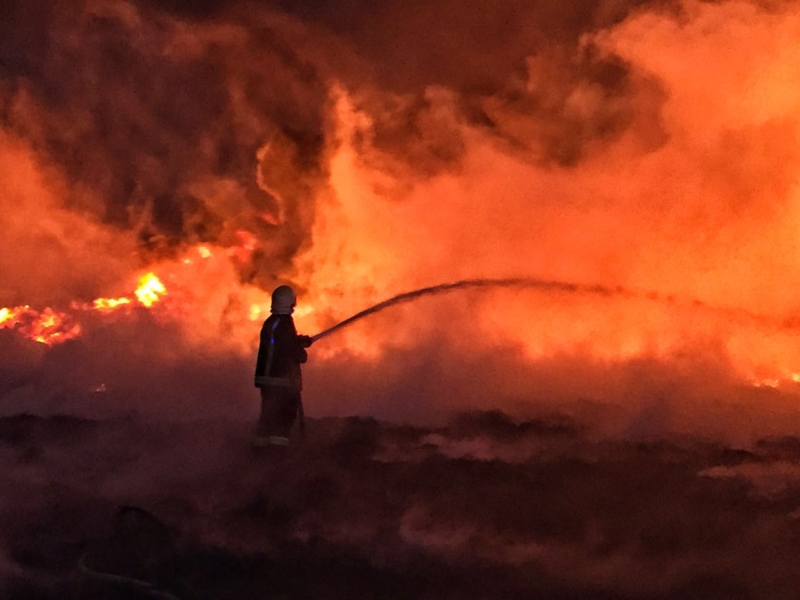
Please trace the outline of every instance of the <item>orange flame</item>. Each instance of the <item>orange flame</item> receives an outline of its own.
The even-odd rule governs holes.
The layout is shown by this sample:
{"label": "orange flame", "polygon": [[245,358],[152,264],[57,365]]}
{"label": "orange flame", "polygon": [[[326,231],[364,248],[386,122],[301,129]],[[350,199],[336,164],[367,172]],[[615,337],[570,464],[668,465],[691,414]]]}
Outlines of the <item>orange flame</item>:
{"label": "orange flame", "polygon": [[72,322],[71,317],[64,313],[59,313],[50,308],[46,308],[40,313],[29,306],[25,305],[13,308],[0,308],[0,329],[5,328],[14,329],[30,339],[48,345],[72,339],[80,335],[82,331],[80,325]]}
{"label": "orange flame", "polygon": [[122,306],[131,304],[131,299],[124,297],[120,298],[98,298],[93,301],[93,307],[97,310],[103,312],[108,312],[116,309]]}
{"label": "orange flame", "polygon": [[30,308],[26,306],[24,307],[19,307],[11,309],[7,308],[0,308],[0,327],[4,327],[11,326],[16,323],[16,318],[20,312]]}
{"label": "orange flame", "polygon": [[[0,329],[7,328],[15,330],[31,340],[49,345],[57,344],[80,336],[83,331],[79,323],[74,322],[74,317],[66,312],[59,312],[49,306],[40,312],[27,305],[10,308],[6,307],[0,308]],[[140,278],[138,287],[134,293],[140,304],[149,308],[167,293],[166,287],[154,273],[150,272]],[[89,303],[74,303],[70,306],[77,311],[92,311],[100,313],[109,313],[132,304],[133,300],[129,297],[107,298],[100,297]]]}
{"label": "orange flame", "polygon": [[150,307],[159,300],[161,295],[166,295],[167,291],[164,285],[154,273],[150,272],[144,276],[139,280],[139,287],[136,289],[135,294],[140,303],[146,307]]}

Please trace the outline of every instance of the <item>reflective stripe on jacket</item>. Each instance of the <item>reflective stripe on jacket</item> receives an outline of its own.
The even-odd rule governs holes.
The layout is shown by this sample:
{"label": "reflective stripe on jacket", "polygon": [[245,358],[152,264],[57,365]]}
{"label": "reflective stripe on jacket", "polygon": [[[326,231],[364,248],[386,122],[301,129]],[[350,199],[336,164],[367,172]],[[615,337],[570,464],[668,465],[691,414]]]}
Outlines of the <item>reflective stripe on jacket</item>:
{"label": "reflective stripe on jacket", "polygon": [[302,389],[302,379],[300,364],[306,362],[307,356],[304,346],[296,331],[293,320],[290,315],[273,314],[265,321],[261,331],[260,342],[254,380],[255,387],[276,386],[294,388],[298,391]]}

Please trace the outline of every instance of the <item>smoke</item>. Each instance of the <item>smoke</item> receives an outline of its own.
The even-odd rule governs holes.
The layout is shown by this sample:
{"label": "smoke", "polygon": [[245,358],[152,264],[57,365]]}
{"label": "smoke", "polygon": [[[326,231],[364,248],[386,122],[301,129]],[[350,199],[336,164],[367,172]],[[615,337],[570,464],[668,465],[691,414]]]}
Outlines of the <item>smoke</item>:
{"label": "smoke", "polygon": [[0,225],[4,232],[0,248],[0,266],[3,276],[0,286],[0,301],[3,305],[32,304],[56,300],[65,301],[89,297],[131,269],[129,255],[134,246],[122,235],[116,236],[97,222],[67,210],[60,200],[69,185],[57,171],[41,165],[27,142],[0,129],[0,174],[3,180],[3,209],[0,215]]}
{"label": "smoke", "polygon": [[[0,224],[0,305],[69,310],[73,303],[130,294],[141,272],[156,271],[170,292],[159,309],[82,317],[83,337],[50,350],[19,340],[2,329],[2,410],[64,411],[90,415],[134,411],[179,417],[232,413],[251,415],[255,400],[248,386],[258,328],[274,284],[290,282],[301,292],[296,322],[303,333],[317,333],[390,297],[449,281],[508,278],[563,282],[566,290],[472,290],[396,306],[315,344],[305,371],[309,414],[355,413],[416,422],[436,421],[467,407],[500,408],[522,415],[555,407],[594,422],[604,410],[608,431],[657,437],[685,430],[744,437],[794,428],[797,363],[794,290],[798,284],[795,174],[798,161],[794,43],[800,18],[792,3],[643,1],[455,3],[183,2],[85,0],[76,4],[7,2],[0,16],[0,173],[5,184]],[[572,294],[568,289],[608,290],[614,293]]]}
{"label": "smoke", "polygon": [[[309,193],[325,169],[320,163],[326,95],[324,65],[314,66],[297,47],[292,24],[265,10],[247,24],[235,16],[217,24],[184,22],[160,11],[139,9],[135,4],[88,1],[68,10],[52,5],[46,12],[48,18],[33,22],[21,3],[11,3],[6,28],[33,31],[30,52],[20,56],[8,50],[3,100],[6,126],[33,144],[44,162],[62,171],[68,183],[61,200],[66,207],[133,234],[141,259],[163,256],[188,243],[211,242],[234,245],[236,230],[245,228],[268,240],[270,269],[281,270],[300,245],[313,213]],[[80,191],[89,189],[93,196],[87,200]]]}
{"label": "smoke", "polygon": [[[788,5],[766,8],[744,3],[684,4],[671,11],[641,8],[619,22],[582,33],[576,43],[558,46],[569,60],[560,64],[551,53],[530,51],[519,93],[533,108],[542,106],[540,89],[559,91],[551,110],[584,126],[559,129],[553,137],[577,149],[561,155],[545,144],[547,127],[559,127],[559,119],[506,101],[496,88],[484,98],[485,109],[530,143],[517,142],[485,122],[471,121],[463,108],[464,90],[433,83],[423,90],[424,106],[416,115],[427,124],[425,141],[459,139],[458,159],[444,170],[421,158],[413,143],[397,143],[397,154],[409,156],[408,165],[387,150],[381,127],[392,118],[408,123],[409,96],[364,90],[340,94],[337,109],[343,143],[332,160],[331,179],[338,202],[315,222],[315,246],[310,251],[309,290],[319,290],[342,318],[372,304],[360,297],[358,305],[340,290],[345,276],[349,287],[366,289],[375,301],[446,278],[535,276],[563,281],[656,292],[659,297],[692,297],[703,303],[731,309],[730,317],[702,315],[690,309],[605,298],[599,302],[537,294],[487,294],[467,307],[451,299],[449,309],[422,304],[398,314],[397,321],[374,326],[354,343],[358,348],[400,345],[421,358],[406,372],[409,403],[419,396],[420,362],[437,372],[442,392],[418,401],[429,406],[440,402],[441,395],[463,398],[450,369],[472,369],[468,358],[457,368],[448,363],[465,345],[451,342],[463,337],[488,349],[506,337],[505,357],[522,355],[542,366],[576,361],[647,365],[645,381],[668,379],[676,356],[687,356],[679,370],[691,370],[700,391],[720,383],[717,394],[695,396],[699,411],[742,396],[736,389],[722,391],[731,381],[758,382],[777,369],[787,381],[794,361],[795,335],[780,328],[742,326],[733,315],[738,311],[766,311],[787,322],[794,312],[795,242],[793,213],[796,121],[791,108],[795,92],[783,74],[794,69],[781,49],[758,54],[733,42],[746,31],[756,39],[788,39],[797,19]],[[610,64],[618,65],[613,94],[589,79],[550,77],[566,63],[597,73]],[[639,394],[645,414],[684,412],[682,393],[664,395],[657,387]],[[614,366],[600,378],[589,367],[575,377],[595,383],[593,398],[615,402]],[[426,311],[447,342],[413,346],[430,333]],[[505,383],[505,370],[502,375],[474,377],[494,400],[495,382]],[[379,367],[392,371],[407,362],[395,355]],[[617,126],[603,125],[598,115],[618,111]],[[704,364],[709,358],[723,367],[709,371]],[[527,379],[537,366],[515,372]],[[755,54],[772,66],[755,67]],[[595,125],[604,135],[583,135]],[[736,76],[723,65],[736,62]],[[779,88],[781,102],[769,100]],[[378,95],[383,103],[369,104]]]}

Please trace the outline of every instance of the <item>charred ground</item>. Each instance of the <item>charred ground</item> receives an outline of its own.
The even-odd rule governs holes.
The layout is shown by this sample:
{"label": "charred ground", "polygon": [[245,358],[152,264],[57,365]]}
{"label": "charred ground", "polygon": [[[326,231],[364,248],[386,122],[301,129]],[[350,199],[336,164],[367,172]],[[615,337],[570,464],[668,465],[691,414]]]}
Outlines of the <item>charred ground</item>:
{"label": "charred ground", "polygon": [[[796,438],[766,439],[747,450],[689,438],[644,443],[593,438],[590,429],[563,417],[518,422],[499,412],[463,414],[444,427],[430,428],[394,425],[357,417],[310,420],[306,441],[283,460],[258,454],[247,445],[248,425],[234,421],[154,422],[133,417],[101,420],[64,416],[17,415],[0,418],[0,499],[0,589],[7,598],[146,598],[150,597],[207,598],[506,598],[510,597],[585,598],[789,598],[799,583],[795,561],[799,550],[800,442]],[[132,583],[133,579],[153,582],[155,589]],[[98,573],[125,576],[115,581]]]}

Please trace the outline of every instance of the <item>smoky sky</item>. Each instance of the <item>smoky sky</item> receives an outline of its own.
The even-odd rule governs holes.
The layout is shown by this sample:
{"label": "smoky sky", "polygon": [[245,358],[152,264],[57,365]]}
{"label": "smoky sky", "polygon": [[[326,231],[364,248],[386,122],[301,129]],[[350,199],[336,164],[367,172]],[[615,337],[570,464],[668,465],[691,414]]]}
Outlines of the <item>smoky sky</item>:
{"label": "smoky sky", "polygon": [[[105,223],[135,231],[144,250],[167,251],[182,243],[225,239],[235,219],[276,241],[278,259],[288,261],[305,242],[313,208],[313,191],[326,172],[324,152],[329,81],[333,76],[356,88],[372,86],[411,97],[387,111],[376,122],[375,146],[408,164],[407,175],[430,175],[458,165],[463,149],[456,131],[428,137],[423,115],[429,104],[424,88],[438,85],[455,91],[465,118],[521,145],[526,143],[485,111],[482,100],[496,96],[505,109],[538,114],[554,122],[545,136],[546,149],[540,159],[570,163],[580,160],[583,143],[617,133],[630,123],[630,115],[612,102],[585,119],[564,114],[562,91],[520,96],[513,82],[523,76],[528,55],[550,56],[553,74],[563,70],[557,86],[566,92],[575,80],[592,79],[610,99],[626,93],[627,75],[625,64],[586,56],[577,64],[563,64],[583,33],[614,24],[636,7],[611,3],[471,3],[468,8],[456,3],[219,3],[113,4],[91,2],[65,7],[52,2],[5,3],[0,39],[5,127],[30,141],[39,152],[62,167],[70,180],[100,196],[99,205],[89,206],[76,190],[66,204],[89,209]],[[274,150],[298,176],[258,185],[253,178],[259,149],[273,137],[288,141]],[[207,180],[234,181],[240,188],[241,201],[230,206],[215,205],[199,192]],[[256,215],[288,210],[281,228],[259,221]]]}
{"label": "smoky sky", "polygon": [[[85,2],[9,2],[0,9],[0,171],[3,207],[0,217],[0,306],[70,309],[99,297],[130,296],[143,272],[153,271],[165,282],[169,297],[150,317],[136,309],[109,319],[72,315],[85,329],[71,350],[38,348],[10,340],[3,372],[6,407],[108,405],[160,408],[171,404],[139,382],[151,379],[177,397],[175,415],[215,406],[228,384],[231,406],[248,407],[246,377],[271,287],[290,282],[299,292],[297,327],[311,335],[398,293],[460,279],[527,277],[634,290],[638,299],[584,297],[579,294],[494,293],[450,297],[399,309],[316,345],[305,373],[320,413],[373,412],[393,419],[423,419],[459,407],[521,406],[536,401],[625,406],[632,430],[664,431],[714,420],[702,410],[766,393],[782,413],[795,391],[797,333],[788,324],[797,307],[796,168],[800,162],[793,44],[800,20],[792,3],[724,2],[359,2]],[[70,394],[59,393],[55,373],[76,373]],[[119,345],[135,349],[127,362],[116,352]],[[216,361],[225,366],[217,374],[205,368]],[[738,314],[764,316],[744,323]]]}
{"label": "smoky sky", "polygon": [[[654,106],[640,110],[626,100],[633,87],[626,62],[579,46],[582,35],[615,24],[639,8],[639,3],[459,3],[186,2],[80,3],[67,7],[54,2],[6,2],[0,32],[1,113],[5,131],[23,139],[40,162],[56,167],[66,181],[59,204],[95,219],[132,240],[142,263],[173,254],[186,245],[211,242],[233,246],[238,228],[253,232],[264,244],[240,270],[241,281],[269,287],[278,273],[290,273],[297,255],[313,245],[310,228],[329,175],[329,159],[337,144],[332,129],[330,88],[334,81],[353,91],[355,104],[373,116],[367,139],[353,139],[365,163],[409,183],[459,169],[467,149],[461,125],[480,128],[528,161],[576,166],[590,145],[614,139],[643,118],[657,119],[658,86],[654,83]],[[570,93],[587,85],[598,95],[589,111],[569,108]],[[441,117],[437,91],[447,90],[458,114],[455,120]],[[536,88],[525,83],[534,56],[548,85]],[[646,131],[646,144],[657,145],[662,139],[657,122]],[[520,129],[514,114],[535,126]]]}
{"label": "smoky sky", "polygon": [[[272,193],[258,187],[255,176],[257,150],[274,137],[287,166],[312,181],[319,166],[323,133],[324,81],[316,66],[297,53],[282,31],[267,24],[247,26],[239,18],[231,21],[231,31],[218,31],[220,40],[197,38],[171,15],[158,11],[139,11],[134,5],[83,4],[80,11],[47,4],[40,13],[22,2],[5,8],[2,60],[4,67],[4,111],[6,127],[32,143],[37,153],[60,165],[68,179],[81,187],[66,199],[67,206],[90,211],[105,224],[135,232],[143,251],[167,252],[184,242],[206,242],[232,236],[231,222],[237,220],[265,236],[277,237],[285,260],[300,246],[307,221],[297,215],[314,212],[303,183],[270,184],[270,173],[263,173]],[[227,180],[238,186],[239,202],[226,208],[199,199],[197,188],[207,181]],[[255,214],[277,214],[279,201],[289,224],[276,233]],[[190,47],[180,47],[183,26]],[[85,200],[85,191],[100,198],[94,202]]]}

